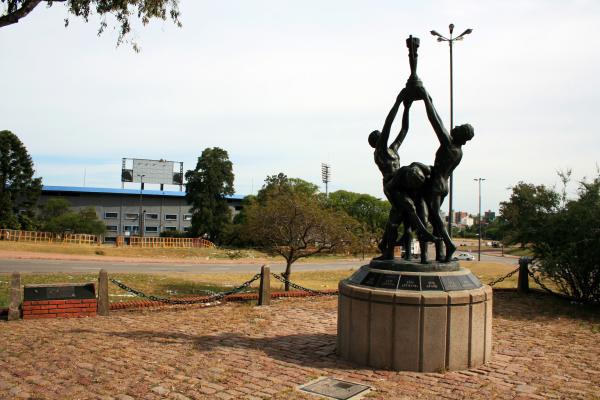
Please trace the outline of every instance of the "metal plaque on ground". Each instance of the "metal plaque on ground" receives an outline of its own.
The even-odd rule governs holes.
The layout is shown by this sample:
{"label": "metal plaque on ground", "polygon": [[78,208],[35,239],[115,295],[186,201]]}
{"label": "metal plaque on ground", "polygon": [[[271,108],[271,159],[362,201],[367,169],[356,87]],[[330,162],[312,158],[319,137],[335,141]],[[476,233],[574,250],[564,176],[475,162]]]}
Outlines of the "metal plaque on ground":
{"label": "metal plaque on ground", "polygon": [[327,398],[339,400],[348,400],[356,398],[359,395],[364,394],[371,389],[369,386],[331,378],[320,378],[300,387],[299,390]]}

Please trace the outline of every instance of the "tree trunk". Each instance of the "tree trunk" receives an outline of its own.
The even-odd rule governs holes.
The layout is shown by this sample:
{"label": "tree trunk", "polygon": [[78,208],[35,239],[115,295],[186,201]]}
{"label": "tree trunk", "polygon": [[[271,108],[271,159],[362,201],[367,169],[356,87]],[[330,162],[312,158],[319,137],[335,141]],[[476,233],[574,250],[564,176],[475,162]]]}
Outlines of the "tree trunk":
{"label": "tree trunk", "polygon": [[286,264],[286,269],[284,274],[285,280],[286,278],[285,286],[285,290],[286,292],[290,290],[289,279],[290,281],[291,269],[292,262],[287,260]]}

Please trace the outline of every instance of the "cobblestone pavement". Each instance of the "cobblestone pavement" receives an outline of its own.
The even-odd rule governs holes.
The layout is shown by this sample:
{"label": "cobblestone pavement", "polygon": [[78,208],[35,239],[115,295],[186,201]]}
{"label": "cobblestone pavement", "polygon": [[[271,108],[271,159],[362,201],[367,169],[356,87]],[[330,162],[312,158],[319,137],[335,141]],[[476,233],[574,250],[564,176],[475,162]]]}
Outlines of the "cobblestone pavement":
{"label": "cobblestone pavement", "polygon": [[0,322],[0,398],[63,399],[174,399],[312,399],[316,397],[296,391],[297,386],[321,376],[330,376],[370,385],[376,389],[367,396],[379,399],[408,399],[417,398],[598,399],[600,391],[600,319],[591,312],[580,312],[577,307],[538,294],[525,298],[514,293],[495,293],[494,342],[493,361],[481,368],[462,372],[418,374],[366,369],[338,360],[334,354],[337,298],[314,298],[281,300],[268,307],[260,308],[242,304],[229,304],[211,308],[113,313],[110,317],[96,318]]}

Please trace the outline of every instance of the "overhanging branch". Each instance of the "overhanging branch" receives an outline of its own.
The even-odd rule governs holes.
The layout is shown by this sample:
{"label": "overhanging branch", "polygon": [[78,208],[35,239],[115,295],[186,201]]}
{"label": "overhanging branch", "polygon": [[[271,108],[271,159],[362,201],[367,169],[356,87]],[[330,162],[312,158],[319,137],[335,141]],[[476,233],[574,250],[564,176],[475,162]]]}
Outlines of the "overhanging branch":
{"label": "overhanging branch", "polygon": [[[17,8],[13,11],[6,14],[7,15],[0,16],[0,28],[6,26],[17,23],[22,18],[26,16],[36,7],[43,1],[48,1],[46,0],[24,0],[19,8]],[[66,1],[64,0],[53,0],[56,1]]]}

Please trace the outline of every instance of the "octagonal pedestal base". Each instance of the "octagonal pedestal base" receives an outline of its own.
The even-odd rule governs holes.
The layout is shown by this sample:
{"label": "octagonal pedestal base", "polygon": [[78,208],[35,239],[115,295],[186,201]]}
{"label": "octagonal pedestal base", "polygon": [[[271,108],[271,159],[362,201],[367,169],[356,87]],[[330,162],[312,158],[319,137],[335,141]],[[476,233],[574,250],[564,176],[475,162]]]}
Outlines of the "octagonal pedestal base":
{"label": "octagonal pedestal base", "polygon": [[[337,351],[342,358],[376,368],[403,371],[438,372],[449,370],[458,370],[476,367],[490,360],[492,334],[492,288],[477,281],[466,268],[448,272],[430,272],[426,273],[376,270],[369,266],[364,266],[352,278],[339,282],[338,335]],[[417,290],[401,290],[402,276],[409,276],[413,282],[443,282],[436,289],[422,283]],[[377,286],[370,277],[374,273],[383,275],[376,280],[389,283],[395,274],[399,275],[395,289],[385,289]],[[455,281],[473,282],[474,288],[460,290],[455,286],[448,290],[442,284]]]}

